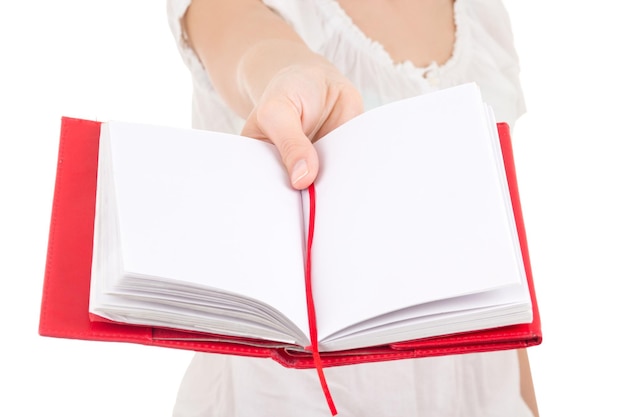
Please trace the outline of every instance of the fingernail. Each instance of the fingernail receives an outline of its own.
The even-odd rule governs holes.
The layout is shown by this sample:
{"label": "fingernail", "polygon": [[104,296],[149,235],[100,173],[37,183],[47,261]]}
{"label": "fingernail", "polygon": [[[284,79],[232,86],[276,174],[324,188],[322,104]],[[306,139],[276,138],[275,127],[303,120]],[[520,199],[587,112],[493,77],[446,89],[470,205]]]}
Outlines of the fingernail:
{"label": "fingernail", "polygon": [[295,164],[292,170],[291,178],[291,182],[294,187],[295,185],[309,173],[308,167],[305,159],[301,159]]}

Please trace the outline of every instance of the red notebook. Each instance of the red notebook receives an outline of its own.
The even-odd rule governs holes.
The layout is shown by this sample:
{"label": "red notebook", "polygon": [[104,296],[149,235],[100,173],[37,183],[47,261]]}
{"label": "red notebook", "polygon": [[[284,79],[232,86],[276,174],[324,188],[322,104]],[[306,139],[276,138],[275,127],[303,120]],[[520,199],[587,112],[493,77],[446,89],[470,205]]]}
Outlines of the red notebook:
{"label": "red notebook", "polygon": [[[60,143],[41,310],[39,332],[42,336],[99,341],[124,342],[204,352],[271,358],[284,366],[292,368],[312,368],[318,366],[312,354],[295,350],[269,342],[224,336],[91,320],[88,309],[94,224],[98,148],[101,123],[82,119],[62,118]],[[533,323],[396,343],[380,346],[343,351],[321,353],[321,365],[325,367],[370,362],[528,347],[539,344],[542,338],[539,312],[537,307],[517,186],[509,129],[506,124],[497,124],[526,272],[533,305]]]}

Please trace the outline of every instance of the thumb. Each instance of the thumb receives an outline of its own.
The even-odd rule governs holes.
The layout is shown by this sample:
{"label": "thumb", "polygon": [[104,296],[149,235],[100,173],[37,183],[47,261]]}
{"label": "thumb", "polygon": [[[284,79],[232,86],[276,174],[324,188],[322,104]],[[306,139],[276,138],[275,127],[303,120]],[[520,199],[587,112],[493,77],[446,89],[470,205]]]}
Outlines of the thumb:
{"label": "thumb", "polygon": [[304,134],[299,113],[293,104],[288,101],[277,100],[265,103],[255,109],[248,118],[242,130],[242,135],[269,141],[275,145],[286,169],[292,186],[296,189],[301,190],[306,188],[314,182],[319,170],[319,162],[317,153],[309,138]]}

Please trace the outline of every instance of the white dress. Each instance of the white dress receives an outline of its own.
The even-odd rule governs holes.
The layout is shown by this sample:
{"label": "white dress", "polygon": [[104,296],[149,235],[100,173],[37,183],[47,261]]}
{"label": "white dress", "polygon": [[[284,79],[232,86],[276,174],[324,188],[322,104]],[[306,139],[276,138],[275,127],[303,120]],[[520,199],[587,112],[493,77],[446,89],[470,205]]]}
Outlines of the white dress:
{"label": "white dress", "polygon": [[[284,18],[311,48],[333,62],[361,91],[367,108],[403,98],[470,81],[478,82],[485,100],[493,107],[498,120],[512,124],[526,110],[519,82],[519,67],[507,12],[499,0],[455,0],[456,41],[452,57],[443,65],[432,64],[426,68],[417,68],[409,62],[395,64],[382,46],[364,35],[335,0],[265,0],[266,4]],[[406,360],[327,368],[325,374],[340,417],[394,416],[447,417],[531,417],[532,413],[521,398],[517,353],[512,350],[498,352]],[[181,383],[173,415],[177,417],[235,417],[330,416],[315,370],[297,370],[285,368],[270,359],[199,353],[195,355]],[[239,133],[244,121],[230,110],[215,91],[200,62],[186,43],[179,23],[191,0],[168,0],[169,22],[183,59],[190,70],[193,82],[192,126],[196,128]]]}

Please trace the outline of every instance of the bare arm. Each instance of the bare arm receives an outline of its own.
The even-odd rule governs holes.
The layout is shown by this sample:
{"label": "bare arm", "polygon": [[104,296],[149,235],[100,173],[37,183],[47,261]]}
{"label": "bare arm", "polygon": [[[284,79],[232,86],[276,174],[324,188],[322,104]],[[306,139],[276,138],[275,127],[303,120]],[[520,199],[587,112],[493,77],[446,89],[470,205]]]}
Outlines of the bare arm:
{"label": "bare arm", "polygon": [[518,349],[518,355],[520,371],[520,377],[521,393],[522,397],[533,413],[535,417],[539,417],[538,407],[535,395],[534,387],[528,356],[526,349]]}
{"label": "bare arm", "polygon": [[319,168],[319,162],[311,141],[320,137],[362,111],[360,94],[339,71],[321,56],[312,52],[289,26],[259,0],[193,0],[183,20],[192,47],[201,60],[217,90],[232,109],[247,120],[242,134],[272,142],[277,146],[294,187],[300,189],[306,188],[314,180]]}

